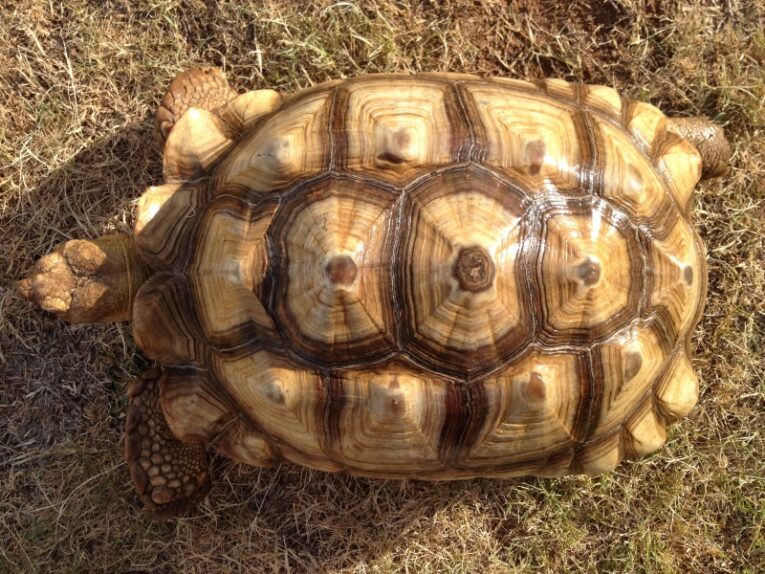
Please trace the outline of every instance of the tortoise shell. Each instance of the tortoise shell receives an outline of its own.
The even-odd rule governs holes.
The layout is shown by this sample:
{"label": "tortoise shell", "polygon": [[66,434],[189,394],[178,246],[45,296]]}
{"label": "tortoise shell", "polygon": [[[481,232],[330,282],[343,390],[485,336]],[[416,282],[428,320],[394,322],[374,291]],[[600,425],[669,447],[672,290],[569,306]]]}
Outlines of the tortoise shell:
{"label": "tortoise shell", "polygon": [[706,286],[704,249],[689,220],[689,200],[702,171],[697,148],[668,130],[665,116],[656,107],[620,97],[614,89],[550,80],[536,83],[448,74],[410,76],[380,75],[324,84],[286,98],[268,89],[245,93],[212,112],[191,107],[173,126],[159,114],[160,132],[169,133],[164,150],[165,185],[149,188],[139,202],[134,240],[141,255],[155,271],[136,296],[133,309],[135,339],[145,353],[162,365],[161,404],[171,430],[182,441],[209,443],[228,456],[258,466],[285,460],[327,471],[347,470],[357,475],[440,479],[603,472],[623,459],[651,452],[666,441],[665,425],[688,412],[697,401],[698,383],[689,360],[689,336],[701,314]]}

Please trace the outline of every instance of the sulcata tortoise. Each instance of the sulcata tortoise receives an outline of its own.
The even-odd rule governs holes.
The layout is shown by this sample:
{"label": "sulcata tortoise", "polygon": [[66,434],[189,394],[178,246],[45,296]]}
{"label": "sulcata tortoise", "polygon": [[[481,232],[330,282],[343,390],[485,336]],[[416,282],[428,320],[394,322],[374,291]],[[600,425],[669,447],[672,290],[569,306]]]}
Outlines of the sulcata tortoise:
{"label": "sulcata tortoise", "polygon": [[209,489],[208,448],[248,464],[266,466],[283,460],[326,471],[385,478],[452,479],[605,472],[625,458],[647,454],[664,444],[667,424],[687,414],[697,400],[698,382],[689,359],[689,339],[703,309],[706,285],[704,248],[689,219],[692,193],[699,179],[726,174],[731,150],[719,127],[704,118],[669,119],[651,105],[621,97],[612,88],[553,80],[534,82],[457,74],[375,75],[330,82],[290,95],[260,89],[237,96],[218,69],[194,68],[175,78],[156,115],[166,183],[146,190],[137,204],[134,234],[70,241],[42,259],[19,285],[21,295],[72,323],[131,320],[136,343],[157,365],[130,384],[125,449],[132,478],[145,506],[162,517],[191,509]]}

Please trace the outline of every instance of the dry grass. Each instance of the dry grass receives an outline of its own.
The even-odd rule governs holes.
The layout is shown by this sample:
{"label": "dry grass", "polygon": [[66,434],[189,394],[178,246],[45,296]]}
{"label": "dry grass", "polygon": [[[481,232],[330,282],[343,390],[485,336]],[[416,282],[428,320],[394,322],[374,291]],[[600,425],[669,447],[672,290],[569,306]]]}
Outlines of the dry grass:
{"label": "dry grass", "polygon": [[[765,346],[765,113],[765,6],[755,1],[688,2],[638,1],[483,2],[379,0],[366,2],[220,2],[159,0],[143,1],[4,2],[0,10],[0,429],[0,571],[221,572],[765,572],[765,390],[763,350]],[[158,153],[151,143],[151,114],[174,73],[199,62],[224,66],[235,87],[267,86],[289,91],[335,77],[392,70],[450,70],[537,78],[548,75],[611,85],[677,114],[709,114],[724,123],[735,147],[735,174],[725,181],[705,185],[696,199],[697,220],[709,246],[710,300],[695,339],[702,400],[689,419],[672,428],[667,448],[600,478],[536,479],[435,484],[390,482],[326,475],[288,466],[264,471],[215,460],[216,485],[198,516],[159,524],[140,512],[120,450],[127,380],[143,366],[126,325],[69,327],[39,313],[16,297],[11,286],[36,259],[61,240],[129,228],[132,200],[159,177]]]}

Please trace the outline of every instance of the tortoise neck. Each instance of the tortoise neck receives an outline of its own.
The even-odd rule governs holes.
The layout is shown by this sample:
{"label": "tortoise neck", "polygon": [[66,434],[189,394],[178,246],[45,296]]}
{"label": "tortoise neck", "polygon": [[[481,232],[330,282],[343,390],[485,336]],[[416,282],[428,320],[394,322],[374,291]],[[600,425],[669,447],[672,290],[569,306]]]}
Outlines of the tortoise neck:
{"label": "tortoise neck", "polygon": [[122,238],[119,244],[124,260],[124,292],[120,307],[122,309],[126,307],[124,318],[120,320],[131,320],[133,304],[136,295],[141,286],[149,279],[153,271],[140,255],[137,249],[132,235],[120,235],[116,237]]}

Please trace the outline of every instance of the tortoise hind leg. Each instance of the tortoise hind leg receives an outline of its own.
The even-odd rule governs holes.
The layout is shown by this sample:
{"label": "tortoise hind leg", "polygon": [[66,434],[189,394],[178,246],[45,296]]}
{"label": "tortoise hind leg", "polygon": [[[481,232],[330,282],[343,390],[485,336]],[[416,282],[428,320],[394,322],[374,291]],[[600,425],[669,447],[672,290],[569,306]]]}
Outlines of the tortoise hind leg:
{"label": "tortoise hind leg", "polygon": [[200,108],[211,111],[222,106],[237,96],[236,92],[230,87],[222,71],[216,68],[208,67],[195,67],[181,73],[173,80],[168,91],[161,101],[155,117],[155,125],[157,136],[161,142],[165,141],[173,127],[186,110],[192,107]]}
{"label": "tortoise hind leg", "polygon": [[125,448],[127,461],[137,492],[147,508],[160,518],[168,518],[185,513],[193,508],[206,494],[210,488],[209,459],[204,445],[184,443],[176,438],[168,426],[161,407],[158,381],[162,372],[157,368],[152,368],[131,382],[128,392],[130,402],[127,415]]}
{"label": "tortoise hind leg", "polygon": [[689,118],[670,118],[668,124],[668,130],[686,139],[697,148],[702,159],[702,179],[714,178],[727,175],[730,171],[730,160],[732,153],[730,144],[725,137],[722,127],[705,117],[691,117]]}

